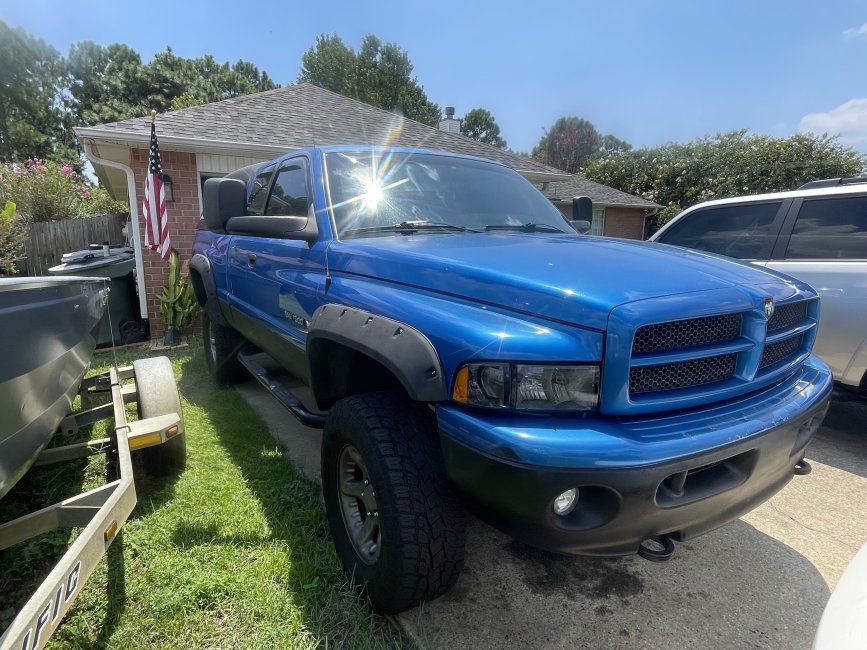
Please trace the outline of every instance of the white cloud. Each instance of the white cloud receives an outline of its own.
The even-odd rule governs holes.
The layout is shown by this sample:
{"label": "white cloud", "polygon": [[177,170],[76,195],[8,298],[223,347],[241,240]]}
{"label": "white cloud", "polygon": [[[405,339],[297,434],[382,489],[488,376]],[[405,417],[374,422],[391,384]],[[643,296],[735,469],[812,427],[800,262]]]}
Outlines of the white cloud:
{"label": "white cloud", "polygon": [[811,113],[803,117],[800,121],[800,130],[805,132],[838,134],[842,143],[862,149],[867,145],[867,97],[852,99],[827,112],[821,113]]}
{"label": "white cloud", "polygon": [[860,36],[867,36],[867,22],[858,27],[850,28],[845,30],[843,33],[844,38],[852,38]]}

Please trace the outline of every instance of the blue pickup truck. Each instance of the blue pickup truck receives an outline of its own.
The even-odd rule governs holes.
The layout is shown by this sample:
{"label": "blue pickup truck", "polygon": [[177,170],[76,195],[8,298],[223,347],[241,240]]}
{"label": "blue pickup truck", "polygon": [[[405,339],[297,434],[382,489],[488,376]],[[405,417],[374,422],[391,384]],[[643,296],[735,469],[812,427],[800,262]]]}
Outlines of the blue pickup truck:
{"label": "blue pickup truck", "polygon": [[[306,149],[205,182],[203,218],[190,263],[191,278],[204,311],[205,354],[209,369],[218,382],[229,383],[253,371],[304,424],[323,427],[322,482],[329,525],[339,558],[379,611],[395,613],[446,592],[463,568],[466,506],[518,540],[554,552],[607,556],[637,553],[654,560],[669,557],[675,542],[699,535],[742,515],[809,470],[804,450],[824,417],[833,385],[828,367],[812,355],[820,304],[813,289],[787,276],[720,256],[639,242],[582,236],[541,193],[515,171],[487,160],[432,151],[344,146]],[[263,352],[311,388],[319,409],[311,410],[272,380],[259,360]]]}

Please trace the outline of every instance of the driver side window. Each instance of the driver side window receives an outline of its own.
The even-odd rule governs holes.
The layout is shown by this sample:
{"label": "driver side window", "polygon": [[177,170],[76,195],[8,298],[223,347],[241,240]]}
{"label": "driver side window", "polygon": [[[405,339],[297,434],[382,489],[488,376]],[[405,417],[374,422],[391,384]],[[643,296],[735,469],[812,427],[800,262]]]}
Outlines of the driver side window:
{"label": "driver side window", "polygon": [[306,168],[302,163],[291,163],[290,165],[281,169],[278,173],[265,210],[265,215],[280,216],[292,216],[307,217],[309,204]]}

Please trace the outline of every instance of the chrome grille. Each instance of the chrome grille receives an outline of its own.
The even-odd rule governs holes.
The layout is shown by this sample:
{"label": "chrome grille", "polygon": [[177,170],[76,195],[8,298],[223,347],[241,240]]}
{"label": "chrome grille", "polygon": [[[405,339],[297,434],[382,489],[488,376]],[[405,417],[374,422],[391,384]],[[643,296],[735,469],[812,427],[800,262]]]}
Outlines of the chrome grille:
{"label": "chrome grille", "polygon": [[781,305],[777,305],[773,315],[769,320],[767,328],[768,332],[786,328],[806,320],[807,316],[807,301],[800,301],[798,302]]}
{"label": "chrome grille", "polygon": [[675,389],[711,383],[731,378],[734,374],[737,360],[737,354],[726,354],[695,360],[644,367],[635,367],[630,369],[629,389],[632,394]]}
{"label": "chrome grille", "polygon": [[643,326],[636,331],[632,349],[633,354],[673,350],[720,343],[735,340],[741,335],[742,314],[727,314],[723,315],[673,321]]}
{"label": "chrome grille", "polygon": [[766,346],[763,352],[759,368],[761,369],[779,362],[792,355],[800,349],[803,341],[803,335],[799,335]]}

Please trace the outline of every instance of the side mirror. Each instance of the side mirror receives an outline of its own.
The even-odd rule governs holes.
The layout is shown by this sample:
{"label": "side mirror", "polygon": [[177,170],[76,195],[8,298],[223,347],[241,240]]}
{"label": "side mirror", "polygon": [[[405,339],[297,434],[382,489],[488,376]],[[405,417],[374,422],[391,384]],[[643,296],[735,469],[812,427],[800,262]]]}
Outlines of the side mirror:
{"label": "side mirror", "polygon": [[318,232],[315,217],[283,216],[237,216],[229,219],[226,225],[227,232],[231,234],[269,237],[276,238],[302,240],[312,243],[318,239]]}
{"label": "side mirror", "polygon": [[246,210],[246,186],[241,180],[232,178],[210,178],[205,181],[203,189],[203,218],[208,229],[215,232],[225,232],[227,221],[231,218],[244,215]]}
{"label": "side mirror", "polygon": [[591,222],[584,220],[573,220],[569,223],[575,231],[579,234],[585,234],[589,232],[591,228]]}
{"label": "side mirror", "polygon": [[572,201],[572,219],[571,224],[573,228],[579,234],[586,234],[590,230],[592,222],[592,216],[593,206],[592,201],[589,197],[584,196],[580,197],[574,197]]}

